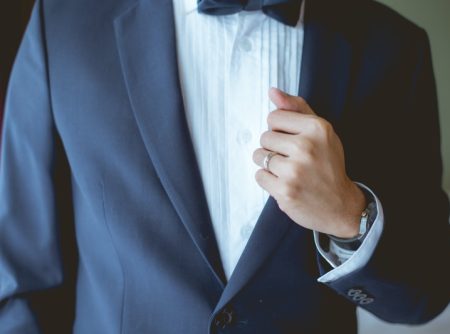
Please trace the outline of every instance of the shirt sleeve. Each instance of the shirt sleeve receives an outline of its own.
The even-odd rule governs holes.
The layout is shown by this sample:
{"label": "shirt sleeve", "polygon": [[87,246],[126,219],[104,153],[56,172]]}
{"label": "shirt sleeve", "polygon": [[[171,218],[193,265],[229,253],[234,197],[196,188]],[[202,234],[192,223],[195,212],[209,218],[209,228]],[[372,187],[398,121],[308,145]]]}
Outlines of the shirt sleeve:
{"label": "shirt sleeve", "polygon": [[[384,218],[383,209],[381,203],[371,189],[361,183],[355,182],[359,186],[368,191],[373,197],[376,203],[377,214],[371,227],[366,237],[359,248],[357,250],[353,251],[346,250],[338,246],[325,235],[323,239],[319,232],[314,231],[314,239],[316,247],[321,256],[331,265],[333,269],[318,278],[318,281],[324,283],[336,280],[361,268],[367,263],[374,252],[383,230],[384,222]],[[328,251],[324,248],[321,239],[329,242]]]}

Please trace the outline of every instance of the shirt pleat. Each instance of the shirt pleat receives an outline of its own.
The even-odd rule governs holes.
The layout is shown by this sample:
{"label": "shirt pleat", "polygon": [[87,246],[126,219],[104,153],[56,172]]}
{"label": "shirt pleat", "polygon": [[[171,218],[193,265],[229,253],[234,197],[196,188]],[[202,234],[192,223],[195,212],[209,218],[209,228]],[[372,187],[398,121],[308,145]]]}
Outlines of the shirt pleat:
{"label": "shirt pleat", "polygon": [[186,116],[219,250],[226,276],[230,277],[250,237],[269,195],[258,186],[253,176],[258,168],[252,161],[252,152],[259,147],[259,137],[267,128],[267,114],[276,107],[269,100],[268,93],[269,87],[277,87],[293,94],[298,93],[303,39],[303,24],[289,27],[264,15],[261,11],[242,12],[230,15],[212,16],[197,13],[195,0],[173,0],[177,39],[177,51],[181,85]]}

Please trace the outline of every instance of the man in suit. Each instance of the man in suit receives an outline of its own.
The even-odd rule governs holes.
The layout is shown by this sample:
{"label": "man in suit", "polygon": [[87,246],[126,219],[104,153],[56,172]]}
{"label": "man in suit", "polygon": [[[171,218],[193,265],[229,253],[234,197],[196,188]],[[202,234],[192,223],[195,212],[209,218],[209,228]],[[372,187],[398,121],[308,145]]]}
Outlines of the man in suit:
{"label": "man in suit", "polygon": [[[84,333],[300,333],[356,333],[355,307],[360,306],[389,322],[416,324],[425,323],[441,312],[449,302],[448,273],[445,267],[449,249],[448,228],[449,202],[441,187],[442,168],[435,89],[428,42],[425,32],[374,1],[180,1],[161,0],[67,1],[39,0],[36,4],[14,68],[7,101],[0,174],[0,333],[39,333],[58,321],[57,315],[65,307],[74,309],[69,331]],[[73,281],[74,299],[56,306],[50,317],[41,312],[55,288]],[[76,257],[67,258],[67,236],[75,241]]]}

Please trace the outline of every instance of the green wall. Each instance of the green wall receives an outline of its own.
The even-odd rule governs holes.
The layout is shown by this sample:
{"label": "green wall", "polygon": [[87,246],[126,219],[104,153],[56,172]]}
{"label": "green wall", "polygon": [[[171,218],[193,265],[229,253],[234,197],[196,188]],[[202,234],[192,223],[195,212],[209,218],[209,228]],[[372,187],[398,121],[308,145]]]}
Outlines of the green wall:
{"label": "green wall", "polygon": [[442,150],[444,161],[444,187],[450,194],[450,0],[379,0],[379,2],[384,3],[425,29],[428,33],[431,43],[433,57],[434,69],[437,83],[440,112],[441,134]]}

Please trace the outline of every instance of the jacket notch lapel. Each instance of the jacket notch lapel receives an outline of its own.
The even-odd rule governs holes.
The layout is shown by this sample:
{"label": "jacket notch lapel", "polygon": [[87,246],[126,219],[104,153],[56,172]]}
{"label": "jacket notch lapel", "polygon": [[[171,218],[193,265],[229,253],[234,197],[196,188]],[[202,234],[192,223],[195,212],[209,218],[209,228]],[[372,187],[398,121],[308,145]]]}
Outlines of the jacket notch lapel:
{"label": "jacket notch lapel", "polygon": [[332,122],[338,121],[341,117],[347,100],[352,68],[353,50],[348,32],[348,28],[342,20],[345,8],[339,3],[334,4],[324,0],[307,1],[305,12],[304,43],[299,90],[299,95],[305,98],[318,115]]}
{"label": "jacket notch lapel", "polygon": [[213,229],[200,174],[185,116],[178,74],[174,20],[172,2],[165,0],[136,0],[135,4],[116,18],[114,24],[118,48],[123,72],[133,112],[146,148],[161,182],[182,222],[207,263],[222,286],[226,281]]}

